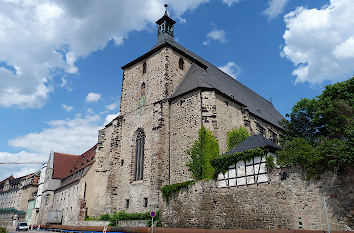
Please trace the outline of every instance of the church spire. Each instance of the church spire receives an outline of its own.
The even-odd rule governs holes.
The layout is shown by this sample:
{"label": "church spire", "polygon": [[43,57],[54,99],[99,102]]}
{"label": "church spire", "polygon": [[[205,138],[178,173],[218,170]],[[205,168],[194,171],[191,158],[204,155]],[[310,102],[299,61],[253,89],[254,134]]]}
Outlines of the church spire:
{"label": "church spire", "polygon": [[165,4],[165,12],[163,16],[158,20],[157,19],[156,23],[158,26],[158,39],[165,37],[172,37],[173,40],[174,34],[173,26],[176,22],[168,16],[167,8],[168,6],[169,5]]}

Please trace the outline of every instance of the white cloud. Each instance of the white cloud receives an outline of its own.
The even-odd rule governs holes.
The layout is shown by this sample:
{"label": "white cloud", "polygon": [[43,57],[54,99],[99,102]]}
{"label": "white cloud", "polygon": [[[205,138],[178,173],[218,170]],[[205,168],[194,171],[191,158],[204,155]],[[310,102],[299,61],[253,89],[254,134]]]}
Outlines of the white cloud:
{"label": "white cloud", "polygon": [[11,164],[0,164],[0,181],[5,179],[12,175],[17,178],[25,175],[33,173],[37,171],[41,168],[41,164],[15,164],[17,165]]}
{"label": "white cloud", "polygon": [[62,104],[62,108],[66,111],[69,112],[73,110],[73,106],[69,106],[65,104]]}
{"label": "white cloud", "polygon": [[[20,162],[35,163],[42,163],[46,160],[43,160],[43,158],[37,156],[39,155],[35,153],[31,153],[24,151],[20,151],[22,152],[16,153],[0,152],[0,161],[3,162],[9,162],[16,163]],[[49,152],[48,153],[49,155]]]}
{"label": "white cloud", "polygon": [[233,62],[231,61],[226,64],[226,65],[219,67],[218,68],[232,77],[236,79],[239,75],[241,71],[240,67]]}
{"label": "white cloud", "polygon": [[306,9],[302,7],[298,8],[294,11],[287,14],[284,18],[286,25],[286,30],[283,36],[285,44],[281,55],[293,62],[296,67],[293,71],[293,74],[296,78],[295,83],[303,82],[320,83],[325,80],[336,81],[344,80],[354,74],[354,57],[352,52],[354,49],[354,19],[353,15],[354,9],[354,4],[352,0],[331,0],[330,4],[325,6],[321,9]]}
{"label": "white cloud", "polygon": [[88,114],[94,114],[93,110],[90,108],[88,108],[87,111]]}
{"label": "white cloud", "polygon": [[[0,62],[5,62],[5,66],[0,66],[0,106],[6,107],[17,106],[23,108],[37,108],[43,105],[54,88],[54,77],[59,77],[67,73],[77,73],[78,69],[75,65],[78,59],[86,57],[93,52],[104,48],[111,39],[117,45],[122,44],[130,31],[139,31],[155,25],[154,23],[164,12],[163,2],[159,0],[142,0],[138,1],[124,0],[117,1],[111,0],[90,1],[80,0],[75,1],[67,0],[62,1],[56,0],[35,0],[29,1],[19,0],[17,1],[0,1]],[[169,9],[179,17],[186,11],[194,9],[208,0],[171,0]]]}
{"label": "white cloud", "polygon": [[334,50],[334,54],[337,58],[341,59],[352,58],[354,57],[354,37],[352,36],[347,39],[347,40],[336,46]]}
{"label": "white cloud", "polygon": [[207,41],[206,39],[203,43],[203,45],[209,45],[212,40],[218,41],[222,43],[225,43],[226,41],[226,32],[223,30],[219,30],[215,28],[216,29],[214,29],[208,33],[206,37],[207,37]]}
{"label": "white cloud", "polygon": [[185,18],[179,17],[178,19],[179,23],[185,24],[187,21]]}
{"label": "white cloud", "polygon": [[108,114],[105,119],[104,126],[111,122],[111,121],[117,117],[120,113],[119,112],[116,114]]}
{"label": "white cloud", "polygon": [[101,98],[101,94],[97,93],[90,92],[87,96],[86,99],[87,102],[96,102]]}
{"label": "white cloud", "polygon": [[31,153],[33,153],[47,157],[50,151],[54,151],[66,153],[80,154],[82,153],[97,142],[97,134],[99,127],[100,129],[99,123],[101,119],[98,115],[82,117],[78,116],[73,119],[65,120],[56,120],[47,122],[49,127],[38,133],[32,133],[9,140],[9,145],[16,148],[22,148]]}
{"label": "white cloud", "polygon": [[[49,126],[40,132],[34,132],[9,140],[8,144],[13,147],[24,151],[17,153],[0,152],[0,162],[33,162],[42,163],[48,160],[49,153],[52,151],[74,154],[81,154],[92,146],[97,143],[97,138],[98,130],[101,128],[102,120],[98,115],[90,115],[82,117],[78,114],[75,118],[66,120],[56,120],[47,122]],[[32,171],[40,168],[40,165],[12,165],[3,169],[0,168],[0,177],[4,177],[9,176],[11,172],[18,172],[15,174],[24,174],[30,170]]]}
{"label": "white cloud", "polygon": [[115,102],[111,104],[105,106],[108,110],[112,110],[111,111],[116,109],[119,105],[119,103],[117,102]]}
{"label": "white cloud", "polygon": [[[40,169],[41,165],[44,161],[48,159],[48,157],[44,156],[39,156],[39,155],[35,153],[31,153],[24,151],[20,151],[22,152],[16,153],[0,152],[0,161],[3,163],[22,163],[24,162],[29,163],[27,164],[0,164],[0,181],[12,175],[15,177],[19,177],[28,174],[32,173]],[[30,163],[34,163],[33,164],[29,164]]]}
{"label": "white cloud", "polygon": [[238,3],[242,0],[222,0],[223,3],[228,5],[229,7],[232,6],[233,3]]}
{"label": "white cloud", "polygon": [[268,8],[263,11],[265,12],[263,12],[270,20],[275,18],[284,11],[285,8],[289,0],[270,0],[268,3]]}

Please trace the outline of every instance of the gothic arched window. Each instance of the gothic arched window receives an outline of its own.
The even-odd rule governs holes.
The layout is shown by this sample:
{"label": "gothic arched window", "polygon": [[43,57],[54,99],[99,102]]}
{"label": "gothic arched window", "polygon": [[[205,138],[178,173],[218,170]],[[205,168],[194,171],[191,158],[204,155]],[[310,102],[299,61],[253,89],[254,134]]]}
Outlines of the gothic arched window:
{"label": "gothic arched window", "polygon": [[144,153],[145,135],[143,131],[144,130],[139,129],[137,132],[136,139],[136,144],[135,161],[134,180],[134,181],[143,180],[143,175],[144,157]]}
{"label": "gothic arched window", "polygon": [[179,61],[179,67],[182,71],[184,67],[184,62],[183,58],[180,58]]}
{"label": "gothic arched window", "polygon": [[146,62],[144,62],[143,65],[143,74],[147,73],[146,72],[146,65],[147,67]]}

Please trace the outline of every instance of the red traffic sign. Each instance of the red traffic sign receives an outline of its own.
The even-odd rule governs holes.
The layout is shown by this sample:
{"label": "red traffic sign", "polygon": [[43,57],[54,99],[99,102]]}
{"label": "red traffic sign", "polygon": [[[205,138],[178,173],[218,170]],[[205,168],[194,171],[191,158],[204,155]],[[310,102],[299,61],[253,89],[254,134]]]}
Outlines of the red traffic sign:
{"label": "red traffic sign", "polygon": [[156,212],[155,211],[152,211],[151,210],[150,215],[153,219],[156,215]]}

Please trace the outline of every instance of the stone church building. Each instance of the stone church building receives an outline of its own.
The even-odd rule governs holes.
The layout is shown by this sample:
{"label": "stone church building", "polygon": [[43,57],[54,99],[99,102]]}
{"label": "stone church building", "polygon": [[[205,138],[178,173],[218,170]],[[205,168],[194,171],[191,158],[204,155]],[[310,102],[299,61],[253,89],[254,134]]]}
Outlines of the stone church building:
{"label": "stone church building", "polygon": [[192,179],[186,164],[190,159],[186,152],[198,137],[198,131],[202,125],[213,132],[219,142],[221,153],[225,152],[226,146],[226,132],[234,128],[244,127],[252,134],[260,134],[271,140],[276,142],[282,130],[279,124],[279,120],[283,119],[282,115],[275,109],[271,102],[267,100],[225,73],[209,62],[183,47],[174,40],[174,27],[175,21],[169,17],[166,11],[162,18],[157,21],[158,29],[157,42],[150,51],[123,66],[123,77],[120,110],[120,115],[99,131],[95,165],[95,183],[98,188],[94,195],[92,206],[88,210],[88,216],[98,216],[104,213],[111,213],[123,210],[129,212],[143,212],[158,209],[162,199],[160,189],[163,185],[181,182]]}

